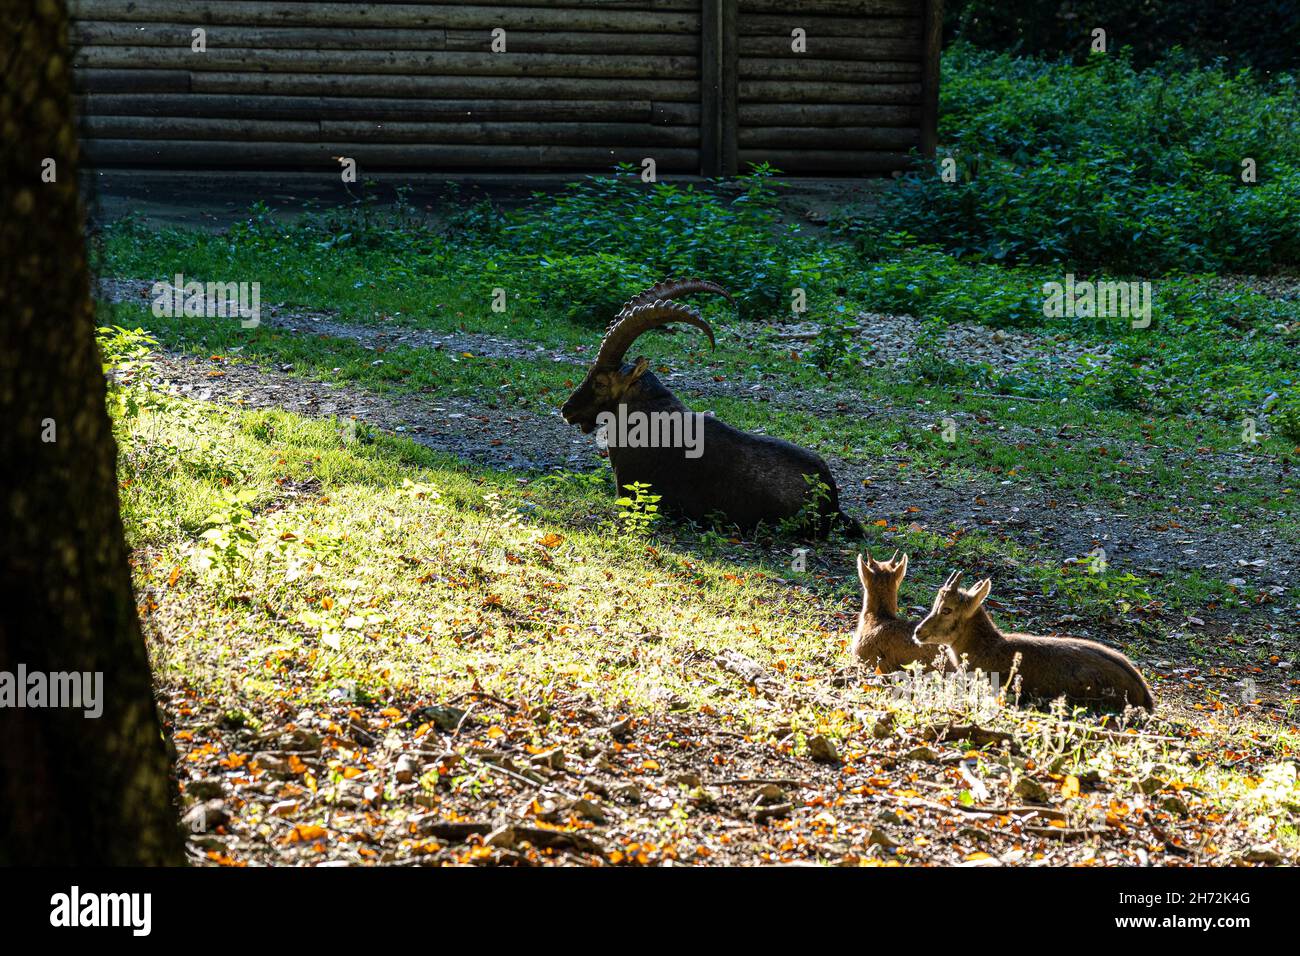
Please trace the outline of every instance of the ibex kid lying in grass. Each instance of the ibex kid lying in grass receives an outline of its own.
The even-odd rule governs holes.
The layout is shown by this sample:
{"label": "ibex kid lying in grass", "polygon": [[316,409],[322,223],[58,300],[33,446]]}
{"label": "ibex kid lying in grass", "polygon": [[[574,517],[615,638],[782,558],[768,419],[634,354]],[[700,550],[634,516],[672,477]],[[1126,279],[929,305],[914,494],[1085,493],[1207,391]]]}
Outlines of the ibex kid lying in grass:
{"label": "ibex kid lying in grass", "polygon": [[852,653],[869,666],[876,667],[883,672],[901,670],[907,665],[919,662],[928,670],[956,671],[956,660],[950,648],[941,644],[920,644],[914,636],[915,625],[899,617],[897,599],[899,587],[907,571],[908,555],[895,556],[886,562],[878,562],[868,554],[865,561],[860,554],[857,559],[858,574],[863,590],[863,604],[851,646]]}
{"label": "ibex kid lying in grass", "polygon": [[962,572],[954,572],[938,591],[929,614],[915,627],[917,641],[946,644],[972,668],[999,675],[1005,682],[1015,669],[1025,696],[1049,701],[1063,696],[1070,702],[1086,706],[1121,710],[1127,705],[1154,710],[1154,699],[1149,686],[1135,667],[1122,653],[1095,642],[1071,637],[1049,637],[1001,633],[982,604],[991,590],[991,580],[986,578],[968,590],[957,586]]}
{"label": "ibex kid lying in grass", "polygon": [[[561,407],[563,418],[587,434],[612,421],[634,421],[652,441],[615,442],[610,434],[609,457],[620,492],[631,483],[648,483],[665,511],[703,524],[717,515],[746,531],[763,522],[775,527],[789,519],[803,520],[804,530],[823,538],[835,524],[860,537],[862,527],[840,509],[836,481],[824,460],[816,453],[779,438],[745,432],[688,408],[651,372],[646,357],[625,364],[624,357],[637,338],[655,328],[678,322],[696,327],[714,344],[712,327],[693,309],[671,298],[704,291],[732,298],[722,287],[702,279],[664,281],[629,300],[611,323],[586,376]],[[701,433],[690,448],[678,440],[660,441],[661,430],[676,424],[684,436],[687,424]]]}

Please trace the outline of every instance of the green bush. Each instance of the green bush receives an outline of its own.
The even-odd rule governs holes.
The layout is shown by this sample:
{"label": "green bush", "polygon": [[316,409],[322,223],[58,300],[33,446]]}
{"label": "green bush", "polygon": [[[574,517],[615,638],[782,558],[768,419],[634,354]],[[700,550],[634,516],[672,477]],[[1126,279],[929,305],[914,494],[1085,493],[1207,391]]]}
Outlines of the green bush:
{"label": "green bush", "polygon": [[[880,233],[902,230],[957,255],[998,262],[1065,263],[1078,270],[1101,268],[1146,274],[1236,269],[1255,271],[1300,262],[1300,161],[1295,152],[1300,105],[1293,76],[1278,76],[1267,86],[1250,75],[1168,61],[1161,69],[1138,73],[1124,54],[1096,55],[1081,67],[992,54],[959,44],[944,55],[939,155],[956,161],[957,181],[943,182],[941,163],[909,175],[871,211],[839,217],[835,225],[870,255]],[[1242,183],[1242,160],[1255,160],[1257,183]]]}
{"label": "green bush", "polygon": [[628,299],[654,283],[658,279],[640,264],[607,252],[575,255],[548,255],[536,258],[510,256],[491,260],[482,267],[482,280],[489,289],[495,285],[516,290],[524,301],[542,308],[549,314],[570,321],[595,327],[605,327]]}
{"label": "green bush", "polygon": [[1016,4],[998,0],[949,0],[945,5],[945,36],[950,42],[960,37],[987,49],[1052,57],[1065,53],[1083,59],[1091,48],[1093,28],[1106,29],[1108,42],[1132,46],[1136,62],[1145,65],[1159,60],[1170,47],[1180,46],[1204,62],[1223,57],[1233,64],[1251,66],[1261,70],[1290,70],[1300,66],[1300,2],[1296,0],[1020,0]]}
{"label": "green bush", "polygon": [[663,278],[692,276],[719,282],[735,295],[742,317],[755,318],[788,308],[789,292],[820,266],[816,249],[793,228],[778,225],[774,171],[764,166],[737,181],[741,191],[729,200],[714,192],[662,182],[647,185],[628,167],[613,175],[590,177],[573,184],[559,196],[540,196],[532,206],[514,215],[505,231],[504,248],[518,255],[545,255],[561,250],[573,256],[609,255],[634,265],[635,274]]}
{"label": "green bush", "polygon": [[1300,446],[1300,393],[1285,402],[1277,412],[1273,413],[1272,419],[1275,429],[1287,440]]}

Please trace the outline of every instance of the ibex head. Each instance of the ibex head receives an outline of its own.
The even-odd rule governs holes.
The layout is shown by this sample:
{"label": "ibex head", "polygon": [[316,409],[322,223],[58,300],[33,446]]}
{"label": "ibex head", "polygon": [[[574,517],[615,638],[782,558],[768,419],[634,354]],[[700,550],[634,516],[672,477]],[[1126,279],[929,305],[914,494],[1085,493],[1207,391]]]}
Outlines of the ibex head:
{"label": "ibex head", "polygon": [[877,561],[868,552],[865,558],[860,554],[857,559],[857,566],[860,582],[863,588],[863,610],[876,612],[885,611],[891,614],[898,614],[897,597],[899,586],[906,573],[909,557],[896,551],[889,561]]}
{"label": "ibex head", "polygon": [[954,571],[937,592],[930,612],[917,626],[914,633],[916,640],[925,643],[953,644],[963,635],[991,590],[991,579],[985,578],[970,589],[959,588],[962,571]]}
{"label": "ibex head", "polygon": [[611,323],[591,367],[583,380],[562,406],[561,412],[566,422],[579,426],[584,434],[595,430],[599,412],[611,410],[619,404],[634,404],[646,388],[642,380],[650,365],[646,358],[638,357],[633,364],[624,364],[624,356],[637,338],[650,329],[678,322],[696,326],[707,336],[711,345],[716,345],[711,327],[693,308],[672,301],[672,297],[699,292],[711,292],[732,299],[726,291],[714,283],[694,279],[663,281],[628,301]]}

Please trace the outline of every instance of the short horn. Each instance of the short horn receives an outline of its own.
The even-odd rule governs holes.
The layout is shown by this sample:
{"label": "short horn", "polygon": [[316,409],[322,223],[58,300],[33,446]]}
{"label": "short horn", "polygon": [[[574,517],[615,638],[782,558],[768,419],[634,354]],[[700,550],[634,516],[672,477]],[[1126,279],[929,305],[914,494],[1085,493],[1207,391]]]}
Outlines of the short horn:
{"label": "short horn", "polygon": [[621,364],[624,356],[635,340],[646,331],[676,322],[688,324],[700,329],[708,338],[711,346],[717,348],[714,334],[709,324],[691,307],[667,300],[658,300],[652,303],[637,306],[622,314],[620,320],[609,329],[601,343],[594,365],[605,368],[615,368]]}

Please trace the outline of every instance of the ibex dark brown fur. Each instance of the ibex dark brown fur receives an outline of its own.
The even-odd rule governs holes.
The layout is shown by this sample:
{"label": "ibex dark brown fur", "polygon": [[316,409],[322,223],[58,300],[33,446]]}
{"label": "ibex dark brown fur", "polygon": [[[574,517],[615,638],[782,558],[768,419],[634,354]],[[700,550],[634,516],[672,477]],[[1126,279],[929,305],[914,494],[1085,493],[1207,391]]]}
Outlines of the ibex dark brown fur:
{"label": "ibex dark brown fur", "polygon": [[[819,455],[782,439],[743,432],[714,418],[690,411],[650,370],[645,356],[625,365],[624,357],[637,338],[651,329],[680,322],[699,329],[715,345],[712,328],[695,310],[672,299],[701,291],[732,298],[723,288],[709,281],[691,279],[662,282],[629,300],[610,325],[587,375],[561,407],[563,418],[589,435],[601,422],[602,415],[614,415],[621,421],[636,412],[660,422],[691,415],[701,434],[697,451],[681,447],[628,447],[610,442],[609,455],[620,493],[629,483],[649,483],[652,493],[661,495],[661,510],[701,523],[719,517],[745,530],[764,522],[773,525],[801,515],[810,518],[806,531],[824,537],[836,523],[859,535],[862,528],[840,510],[837,487],[830,469]],[[819,480],[828,491],[823,501],[817,502],[812,489]]]}
{"label": "ibex dark brown fur", "polygon": [[1022,693],[1031,698],[1048,701],[1064,696],[1071,703],[1097,708],[1121,710],[1127,705],[1154,710],[1154,700],[1150,687],[1133,664],[1119,652],[1093,641],[1068,637],[1047,637],[1001,632],[983,605],[991,589],[991,581],[986,578],[969,590],[958,587],[961,573],[955,571],[938,591],[929,614],[914,629],[917,641],[947,644],[967,665],[1007,680],[1013,671],[1020,677]]}
{"label": "ibex dark brown fur", "polygon": [[878,562],[868,554],[864,560],[860,554],[857,559],[858,574],[863,590],[863,604],[851,646],[852,653],[866,664],[883,672],[898,671],[911,664],[920,663],[928,670],[956,671],[956,661],[951,649],[944,645],[919,643],[914,636],[915,624],[899,617],[897,597],[900,585],[906,573],[908,562],[906,553],[900,559],[896,553],[888,562]]}

